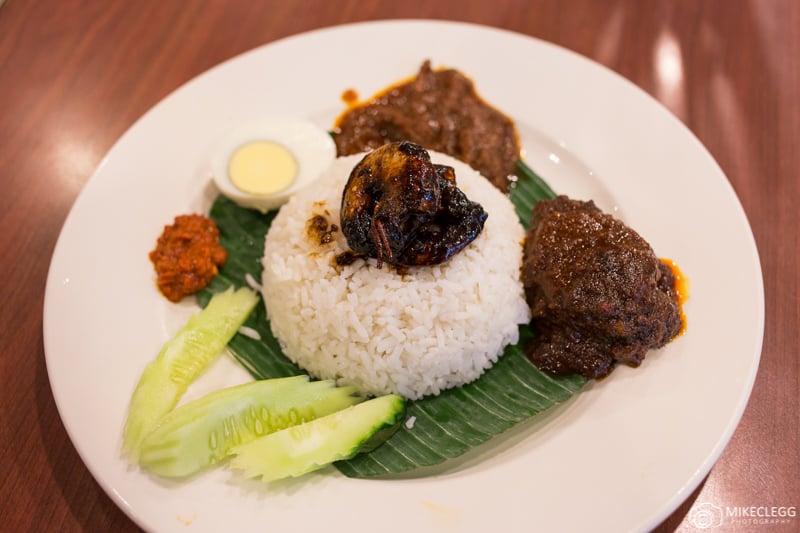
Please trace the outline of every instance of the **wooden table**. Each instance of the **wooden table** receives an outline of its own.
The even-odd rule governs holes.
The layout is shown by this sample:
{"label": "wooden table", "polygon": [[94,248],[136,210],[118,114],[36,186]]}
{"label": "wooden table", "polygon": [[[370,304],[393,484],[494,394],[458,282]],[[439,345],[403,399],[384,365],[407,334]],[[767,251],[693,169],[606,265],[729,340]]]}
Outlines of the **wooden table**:
{"label": "wooden table", "polygon": [[[42,309],[48,265],[59,231],[76,196],[112,144],[147,109],[195,75],[241,52],[288,35],[333,24],[384,18],[429,18],[467,21],[510,29],[562,45],[612,68],[660,100],[702,140],[727,174],[748,215],[761,256],[766,294],[766,328],[760,369],[747,409],[730,443],[703,483],[656,531],[693,530],[687,515],[695,505],[709,501],[732,506],[796,506],[800,505],[798,357],[800,321],[798,188],[800,169],[800,1],[676,0],[403,1],[168,1],[8,0],[0,9],[0,222],[0,277],[3,281],[0,309],[0,465],[0,529],[7,531],[131,531],[137,528],[105,495],[78,457],[60,421],[48,381],[42,338]],[[682,59],[682,77],[666,85],[653,65],[657,44],[666,37]],[[800,517],[787,523],[728,527],[724,531],[800,531]]]}

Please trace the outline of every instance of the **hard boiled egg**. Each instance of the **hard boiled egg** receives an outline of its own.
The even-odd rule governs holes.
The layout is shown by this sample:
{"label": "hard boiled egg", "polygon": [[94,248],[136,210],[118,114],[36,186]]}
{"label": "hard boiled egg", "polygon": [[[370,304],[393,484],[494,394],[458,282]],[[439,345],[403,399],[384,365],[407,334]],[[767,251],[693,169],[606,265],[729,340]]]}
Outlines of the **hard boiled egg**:
{"label": "hard boiled egg", "polygon": [[284,203],[298,190],[313,183],[330,165],[336,157],[336,149],[334,141],[326,130],[307,120],[289,117],[267,117],[237,126],[224,135],[212,153],[211,170],[215,182],[221,193],[243,207],[253,208],[263,212],[275,209]]}

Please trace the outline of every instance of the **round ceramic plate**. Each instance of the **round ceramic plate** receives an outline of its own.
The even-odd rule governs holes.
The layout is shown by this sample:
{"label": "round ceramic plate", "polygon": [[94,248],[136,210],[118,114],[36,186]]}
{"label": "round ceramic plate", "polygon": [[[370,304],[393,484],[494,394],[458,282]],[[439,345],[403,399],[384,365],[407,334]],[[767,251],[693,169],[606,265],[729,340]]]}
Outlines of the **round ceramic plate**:
{"label": "round ceramic plate", "polygon": [[[288,531],[372,529],[384,531],[646,531],[675,509],[703,479],[727,443],[748,400],[759,361],[763,330],[763,290],[758,256],[746,217],[727,179],[699,141],[666,110],[627,81],[585,58],[538,40],[505,31],[464,24],[426,21],[393,21],[333,27],[277,41],[223,63],[184,85],[148,112],[116,143],[81,193],[64,226],[52,260],[44,307],[44,336],[48,373],[61,418],[84,463],[113,500],[143,528],[156,531]],[[209,179],[209,153],[221,132],[261,114],[291,114],[328,127],[345,107],[340,96],[349,88],[364,97],[415,73],[426,58],[435,66],[455,67],[473,78],[481,96],[517,121],[527,160],[558,192],[593,200],[631,225],[650,242],[658,255],[675,260],[690,281],[686,333],[663,349],[651,353],[640,369],[621,368],[546,415],[516,427],[464,459],[430,476],[385,480],[348,480],[331,467],[292,481],[271,485],[241,480],[225,469],[214,470],[183,483],[162,482],[128,466],[119,451],[128,401],[142,370],[195,308],[194,303],[171,304],[158,294],[148,255],[162,229],[178,214],[207,211],[215,193]],[[190,390],[189,397],[250,378],[230,359],[222,359]]]}

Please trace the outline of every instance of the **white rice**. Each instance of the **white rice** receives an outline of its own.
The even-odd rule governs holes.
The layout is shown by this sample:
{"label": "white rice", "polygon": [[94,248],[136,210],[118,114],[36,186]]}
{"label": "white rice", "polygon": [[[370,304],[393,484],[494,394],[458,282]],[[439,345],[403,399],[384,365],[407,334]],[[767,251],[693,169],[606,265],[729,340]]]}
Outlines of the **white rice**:
{"label": "white rice", "polygon": [[245,326],[240,326],[238,333],[255,340],[261,340],[261,336],[259,332],[252,328]]}
{"label": "white rice", "polygon": [[466,248],[441,265],[412,268],[402,276],[391,266],[378,269],[374,260],[359,259],[349,266],[334,266],[334,257],[349,249],[341,230],[332,233],[333,241],[325,245],[307,235],[307,221],[314,215],[321,215],[338,226],[342,191],[350,172],[363,155],[338,158],[325,176],[312,186],[298,192],[279,210],[265,241],[263,295],[271,327],[286,356],[315,377],[355,385],[362,393],[375,395],[398,393],[412,400],[475,380],[498,359],[505,346],[518,340],[518,324],[529,322],[530,316],[519,277],[524,233],[510,200],[470,167],[446,155],[430,152],[434,162],[455,167],[457,184],[471,200],[478,201],[489,214],[483,232]]}

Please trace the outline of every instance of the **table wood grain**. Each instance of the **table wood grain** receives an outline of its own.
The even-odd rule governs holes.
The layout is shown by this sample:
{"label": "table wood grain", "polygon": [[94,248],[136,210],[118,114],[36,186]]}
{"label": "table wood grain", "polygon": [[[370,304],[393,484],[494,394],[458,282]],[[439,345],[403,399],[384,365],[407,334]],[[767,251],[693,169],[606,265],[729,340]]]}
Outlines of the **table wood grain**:
{"label": "table wood grain", "polygon": [[[42,340],[43,297],[49,261],[62,225],[79,192],[110,147],[138,117],[180,85],[214,65],[247,50],[292,34],[345,22],[400,18],[450,19],[500,27],[550,41],[606,65],[660,100],[704,143],[728,177],[750,221],[761,258],[766,293],[766,325],[761,364],[749,404],[726,450],[698,488],[656,531],[694,530],[688,514],[703,502],[734,506],[800,506],[798,357],[800,322],[798,215],[800,163],[800,2],[789,0],[605,0],[532,0],[364,1],[140,0],[134,1],[10,0],[0,4],[0,295],[0,529],[6,531],[135,531],[136,527],[101,490],[79,458],[59,417],[49,384]],[[800,517],[781,523],[728,524],[719,531],[800,531]],[[667,50],[680,59],[675,73],[659,68],[659,54]]]}

